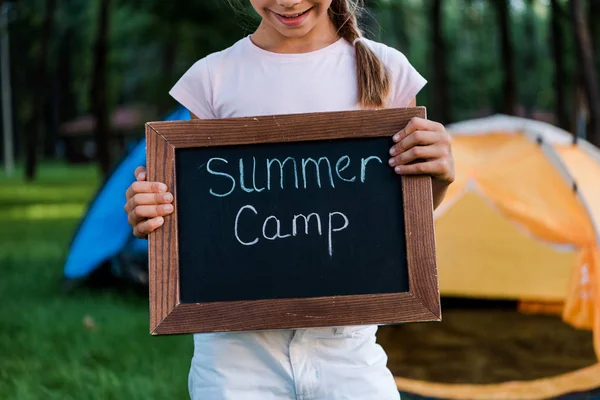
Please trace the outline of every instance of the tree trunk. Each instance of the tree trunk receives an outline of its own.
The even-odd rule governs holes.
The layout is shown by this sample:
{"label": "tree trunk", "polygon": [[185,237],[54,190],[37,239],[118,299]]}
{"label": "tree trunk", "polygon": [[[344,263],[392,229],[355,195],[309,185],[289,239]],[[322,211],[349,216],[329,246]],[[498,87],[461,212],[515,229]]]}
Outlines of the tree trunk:
{"label": "tree trunk", "polygon": [[581,72],[576,72],[575,83],[573,86],[573,94],[572,117],[571,131],[575,139],[580,138],[584,138],[587,136],[586,131],[589,117],[588,112],[588,107],[586,98],[583,87],[583,76]]}
{"label": "tree trunk", "polygon": [[590,32],[592,47],[595,57],[596,74],[600,74],[600,24],[598,23],[598,19],[600,15],[600,0],[589,0],[588,25]]}
{"label": "tree trunk", "polygon": [[[175,64],[179,40],[178,29],[179,24],[173,23],[168,24],[168,31],[163,50],[162,75],[170,85],[172,82],[175,68]],[[163,96],[161,101],[159,103],[159,114],[165,114],[171,107],[171,102],[168,96]]]}
{"label": "tree trunk", "polygon": [[50,87],[49,82],[49,64],[50,42],[54,24],[54,15],[56,7],[56,0],[47,0],[45,9],[44,20],[41,39],[41,51],[39,60],[37,80],[37,90],[35,104],[34,123],[29,126],[33,129],[28,129],[26,133],[26,142],[25,179],[30,182],[36,178],[38,159],[38,151],[39,143],[44,142],[47,129],[48,117],[49,91]]}
{"label": "tree trunk", "polygon": [[436,94],[434,97],[434,111],[436,120],[444,124],[451,121],[450,112],[450,104],[449,97],[446,52],[446,46],[443,34],[443,17],[442,0],[434,0],[431,8],[432,32],[432,45],[434,65],[434,86]]}
{"label": "tree trunk", "polygon": [[76,116],[76,109],[74,101],[73,84],[72,86],[73,76],[71,62],[74,33],[72,29],[68,29],[64,34],[60,42],[59,51],[59,57],[56,77],[58,89],[57,111],[59,124],[67,121]]}
{"label": "tree trunk", "polygon": [[395,39],[399,50],[405,54],[410,54],[411,49],[409,36],[408,32],[407,23],[410,17],[410,9],[404,1],[400,1],[396,2],[392,2],[387,14],[385,16],[389,22],[387,26],[393,27]]}
{"label": "tree trunk", "polygon": [[582,75],[583,85],[589,111],[590,130],[588,130],[589,134],[589,140],[600,147],[600,94],[598,89],[596,71],[594,65],[594,61],[587,21],[584,17],[583,1],[579,0],[570,0],[572,25],[575,33],[575,42],[577,53],[578,65]]}
{"label": "tree trunk", "polygon": [[96,37],[94,48],[93,81],[91,93],[93,112],[96,122],[95,131],[97,158],[100,170],[104,177],[108,176],[111,168],[110,149],[110,131],[107,92],[107,59],[109,14],[110,0],[100,0],[100,6]]}
{"label": "tree trunk", "polygon": [[535,5],[535,0],[527,0],[527,10],[525,24],[524,28],[526,40],[529,45],[524,57],[525,67],[525,75],[529,83],[524,87],[525,91],[523,98],[525,118],[533,118],[534,110],[537,101],[537,94],[539,90],[539,83],[537,69],[538,48],[535,27],[535,13],[534,9]]}
{"label": "tree trunk", "polygon": [[498,21],[498,25],[500,29],[501,47],[501,57],[503,65],[504,79],[504,96],[503,113],[510,115],[516,115],[517,107],[516,84],[516,78],[514,64],[514,52],[512,46],[509,17],[510,7],[509,1],[499,0],[491,0],[492,4],[496,7],[496,12]]}
{"label": "tree trunk", "polygon": [[565,48],[563,42],[564,33],[562,28],[561,19],[562,12],[559,0],[551,0],[551,45],[554,67],[553,83],[555,92],[555,113],[557,120],[558,126],[563,129],[569,131],[570,125],[566,103],[566,97],[565,82],[566,72],[564,56],[565,52]]}

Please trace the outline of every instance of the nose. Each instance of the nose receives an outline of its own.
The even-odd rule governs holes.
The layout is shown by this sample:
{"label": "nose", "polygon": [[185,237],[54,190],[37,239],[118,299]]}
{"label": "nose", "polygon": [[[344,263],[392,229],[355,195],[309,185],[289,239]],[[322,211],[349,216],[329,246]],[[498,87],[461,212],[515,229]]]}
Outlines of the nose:
{"label": "nose", "polygon": [[301,3],[302,3],[303,0],[277,0],[277,4],[285,8],[291,8]]}

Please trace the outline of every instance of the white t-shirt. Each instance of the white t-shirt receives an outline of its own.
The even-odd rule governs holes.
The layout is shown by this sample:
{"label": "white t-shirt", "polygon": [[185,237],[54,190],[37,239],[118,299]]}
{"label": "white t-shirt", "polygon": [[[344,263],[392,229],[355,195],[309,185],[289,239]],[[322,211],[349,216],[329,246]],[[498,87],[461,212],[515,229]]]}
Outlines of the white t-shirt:
{"label": "white t-shirt", "polygon": [[[199,334],[194,335],[194,352],[188,380],[191,400],[288,400],[300,398],[325,398],[333,400],[398,399],[399,395],[392,375],[386,366],[387,358],[382,348],[374,340],[376,325],[330,328]],[[280,114],[359,110],[354,47],[343,38],[317,51],[300,54],[282,54],[265,51],[254,44],[248,36],[226,49],[210,55],[196,62],[173,87],[169,94],[200,119],[242,117]],[[367,41],[390,71],[392,79],[391,95],[385,107],[406,107],[426,83],[425,79],[415,70],[402,53],[383,44]]]}
{"label": "white t-shirt", "polygon": [[[170,94],[181,104],[201,119],[227,118],[281,114],[355,110],[359,108],[357,103],[358,93],[354,47],[343,38],[326,47],[309,53],[293,54],[272,53],[256,46],[248,35],[225,50],[211,54],[195,63],[171,89]],[[402,53],[386,45],[364,39],[389,69],[392,79],[391,95],[385,107],[406,107],[426,83],[425,79],[419,74]]]}

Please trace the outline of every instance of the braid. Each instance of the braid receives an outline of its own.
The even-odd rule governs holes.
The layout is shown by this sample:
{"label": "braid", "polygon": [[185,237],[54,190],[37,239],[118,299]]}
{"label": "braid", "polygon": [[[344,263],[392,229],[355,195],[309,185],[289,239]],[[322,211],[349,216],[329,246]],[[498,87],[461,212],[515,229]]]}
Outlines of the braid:
{"label": "braid", "polygon": [[383,107],[390,90],[390,77],[386,67],[369,46],[360,40],[355,43],[356,38],[362,37],[362,34],[358,27],[357,12],[359,5],[351,0],[333,0],[330,7],[329,12],[330,17],[340,36],[349,42],[354,43],[356,55],[357,79],[359,104],[366,108],[374,108]]}
{"label": "braid", "polygon": [[340,36],[352,43],[356,38],[361,37],[361,33],[358,29],[358,25],[356,13],[351,11],[347,0],[333,0],[329,10],[329,14]]}

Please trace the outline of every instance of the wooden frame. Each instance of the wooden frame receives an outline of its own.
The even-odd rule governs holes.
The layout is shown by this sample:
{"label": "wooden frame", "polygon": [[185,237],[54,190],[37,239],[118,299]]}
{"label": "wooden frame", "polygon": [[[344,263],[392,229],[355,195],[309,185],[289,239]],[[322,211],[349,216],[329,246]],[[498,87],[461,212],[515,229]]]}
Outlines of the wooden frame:
{"label": "wooden frame", "polygon": [[158,181],[166,183],[175,197],[175,212],[166,218],[164,226],[149,235],[149,275],[150,331],[153,335],[194,333],[200,332],[250,330],[393,323],[441,320],[440,296],[437,275],[432,199],[431,178],[427,176],[403,177],[406,242],[409,280],[409,292],[374,295],[357,295],[309,298],[181,304],[179,293],[179,259],[176,174],[175,167],[176,149],[181,148],[352,138],[391,136],[405,127],[413,116],[426,118],[425,107],[252,117],[215,120],[164,122],[146,123],[147,157],[147,176],[149,181]]}

